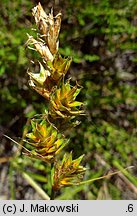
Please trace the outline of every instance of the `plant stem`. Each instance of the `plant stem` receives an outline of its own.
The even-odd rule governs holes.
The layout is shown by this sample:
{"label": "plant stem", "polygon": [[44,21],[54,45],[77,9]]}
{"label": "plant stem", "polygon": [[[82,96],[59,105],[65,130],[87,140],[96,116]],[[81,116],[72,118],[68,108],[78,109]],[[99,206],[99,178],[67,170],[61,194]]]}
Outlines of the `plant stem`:
{"label": "plant stem", "polygon": [[55,198],[55,190],[54,192],[53,188],[52,186],[51,192],[51,196],[50,200],[54,200]]}
{"label": "plant stem", "polygon": [[15,200],[15,188],[14,181],[13,170],[14,172],[12,165],[12,163],[10,163],[9,174],[10,180],[9,178],[10,188],[10,196],[11,198],[9,199]]}
{"label": "plant stem", "polygon": [[50,200],[50,198],[47,194],[37,183],[37,182],[34,181],[31,177],[32,176],[30,176],[24,171],[22,169],[18,164],[13,161],[12,164],[12,166],[18,170],[22,175],[25,180],[32,186],[30,187],[33,187],[36,191],[42,198],[42,199],[46,200]]}
{"label": "plant stem", "polygon": [[54,163],[51,163],[51,194],[50,199],[53,200],[55,199],[55,192],[52,186],[53,184],[53,175],[52,170],[53,172]]}
{"label": "plant stem", "polygon": [[27,173],[23,172],[22,173],[23,177],[28,181],[26,182],[30,182],[29,183],[37,192],[44,200],[50,200],[50,198],[45,192],[44,190],[43,192],[43,189],[30,177]]}

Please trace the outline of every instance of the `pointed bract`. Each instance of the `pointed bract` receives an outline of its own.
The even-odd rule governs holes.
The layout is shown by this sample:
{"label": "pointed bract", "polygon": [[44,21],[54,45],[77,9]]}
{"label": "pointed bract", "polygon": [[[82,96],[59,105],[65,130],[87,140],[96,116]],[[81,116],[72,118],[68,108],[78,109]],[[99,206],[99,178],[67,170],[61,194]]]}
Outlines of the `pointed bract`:
{"label": "pointed bract", "polygon": [[77,185],[81,180],[82,177],[86,170],[84,167],[79,165],[83,157],[83,155],[78,158],[74,160],[72,158],[72,152],[68,154],[66,154],[64,155],[62,161],[63,162],[56,162],[54,168],[54,173],[52,179],[53,177],[53,186],[52,186],[55,191],[56,191],[65,186]]}
{"label": "pointed bract", "polygon": [[78,115],[84,114],[84,111],[80,109],[77,109],[81,107],[83,103],[81,102],[75,101],[75,100],[77,89],[79,93],[79,90],[78,85],[77,85],[72,88],[69,82],[69,79],[65,84],[64,81],[63,79],[60,85],[60,88],[56,89],[54,93],[54,94],[51,95],[49,107],[49,115],[54,119],[59,118],[63,118],[65,119],[73,117],[73,118]]}
{"label": "pointed bract", "polygon": [[60,151],[60,150],[64,148],[68,141],[68,140],[63,137],[57,130],[56,128],[55,128],[45,120],[41,120],[39,123],[37,120],[33,119],[31,122],[32,127],[32,131],[30,133],[26,134],[26,139],[23,141],[28,144],[32,147],[32,150],[30,150],[30,155],[27,151],[27,155],[30,156],[32,156],[34,158],[38,158],[42,160],[43,161],[50,163],[54,161],[55,157]]}

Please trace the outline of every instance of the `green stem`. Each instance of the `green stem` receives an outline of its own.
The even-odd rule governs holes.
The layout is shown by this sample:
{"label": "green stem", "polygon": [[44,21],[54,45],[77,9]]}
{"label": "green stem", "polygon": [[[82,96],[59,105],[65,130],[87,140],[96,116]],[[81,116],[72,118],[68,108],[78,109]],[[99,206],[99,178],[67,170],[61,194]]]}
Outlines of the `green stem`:
{"label": "green stem", "polygon": [[10,195],[12,200],[15,200],[15,188],[14,181],[13,177],[14,179],[13,174],[13,170],[12,163],[10,163],[9,174],[10,179],[9,177],[10,187]]}
{"label": "green stem", "polygon": [[53,200],[55,199],[55,192],[52,186],[53,184],[53,173],[54,163],[51,163],[51,194],[50,199]]}
{"label": "green stem", "polygon": [[53,188],[52,186],[51,193],[51,198],[49,199],[54,200],[55,198],[55,190],[54,192]]}
{"label": "green stem", "polygon": [[[137,185],[137,178],[133,176],[133,175],[128,172],[128,170],[123,168],[117,161],[113,161],[113,165],[121,171],[136,187]],[[132,166],[127,169],[132,168],[133,168],[133,166]]]}

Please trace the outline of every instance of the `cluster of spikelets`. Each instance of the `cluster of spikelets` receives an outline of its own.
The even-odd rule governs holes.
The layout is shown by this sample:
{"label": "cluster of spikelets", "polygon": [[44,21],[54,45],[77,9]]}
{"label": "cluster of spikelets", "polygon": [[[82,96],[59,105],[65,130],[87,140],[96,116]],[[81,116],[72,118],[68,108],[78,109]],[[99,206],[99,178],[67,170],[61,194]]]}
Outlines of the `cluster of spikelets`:
{"label": "cluster of spikelets", "polygon": [[55,163],[55,167],[53,168],[54,174],[53,185],[53,189],[56,191],[60,189],[60,188],[64,186],[68,186],[77,185],[82,177],[86,169],[82,166],[80,166],[80,163],[84,155],[82,155],[78,158],[74,160],[72,158],[72,152],[69,154],[64,154],[62,161],[62,162]]}
{"label": "cluster of spikelets", "polygon": [[26,135],[26,139],[25,142],[32,146],[31,154],[27,154],[30,156],[32,155],[33,157],[38,158],[41,160],[49,163],[54,162],[55,158],[56,155],[64,148],[68,141],[68,140],[63,137],[52,124],[50,124],[44,119],[39,122],[34,119],[33,121],[33,118],[31,122],[32,130],[32,131]]}
{"label": "cluster of spikelets", "polygon": [[39,63],[39,73],[32,72],[28,71],[29,79],[30,77],[29,83],[32,88],[45,98],[46,98],[49,106],[48,109],[47,116],[43,115],[39,120],[33,118],[31,122],[31,130],[26,136],[25,141],[30,147],[30,153],[27,153],[28,155],[46,162],[50,163],[54,163],[53,170],[52,186],[55,191],[59,190],[63,186],[68,186],[76,184],[80,181],[85,171],[84,167],[79,165],[83,157],[83,155],[72,161],[72,152],[69,154],[65,154],[61,162],[56,159],[56,157],[59,153],[66,145],[68,141],[59,131],[54,125],[54,121],[58,121],[58,125],[62,120],[68,121],[74,118],[78,115],[83,114],[82,103],[76,100],[76,96],[80,93],[81,88],[76,82],[76,86],[71,86],[69,78],[66,82],[64,78],[70,66],[72,59],[62,57],[59,53],[59,42],[58,38],[60,30],[61,22],[61,13],[58,13],[54,18],[52,9],[51,12],[48,16],[43,9],[40,3],[35,7],[33,8],[32,13],[35,19],[36,24],[39,30],[39,36],[36,40],[33,36],[28,35],[28,39],[27,43],[28,47],[36,50],[40,54],[41,60],[37,63]]}

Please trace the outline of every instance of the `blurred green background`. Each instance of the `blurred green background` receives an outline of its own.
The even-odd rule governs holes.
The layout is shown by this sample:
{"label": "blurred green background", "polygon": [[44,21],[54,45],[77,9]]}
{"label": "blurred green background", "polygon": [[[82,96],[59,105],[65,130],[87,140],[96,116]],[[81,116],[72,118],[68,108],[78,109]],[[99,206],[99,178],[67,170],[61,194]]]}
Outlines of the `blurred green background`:
{"label": "blurred green background", "polygon": [[[77,127],[72,129],[69,133],[71,140],[67,150],[73,149],[73,155],[76,157],[84,153],[85,157],[83,164],[88,168],[85,179],[88,179],[101,176],[106,174],[110,171],[120,170],[129,166],[134,166],[133,168],[115,176],[88,184],[88,185],[62,189],[56,198],[61,199],[137,199],[137,85],[137,0],[67,0],[65,1],[61,0],[49,1],[45,0],[40,2],[47,13],[54,7],[54,14],[62,11],[62,26],[60,36],[60,53],[65,56],[73,56],[73,61],[68,76],[72,78],[72,83],[78,80],[78,84],[84,86],[78,99],[85,102],[86,116],[80,118],[81,124]],[[44,112],[45,106],[45,100],[31,89],[28,84],[27,68],[31,67],[31,60],[35,59],[35,52],[25,48],[25,43],[27,39],[26,33],[33,34],[32,28],[36,28],[33,18],[31,14],[31,10],[39,1],[19,0],[2,0],[0,4],[1,11],[0,16],[0,96],[1,100],[0,115],[0,133],[1,137],[0,150],[0,158],[12,156],[17,150],[16,146],[4,137],[3,134],[19,139],[22,135],[23,129],[27,119],[35,114]],[[8,199],[12,198],[19,199],[40,199],[35,190],[28,185],[17,170],[10,168],[10,164],[0,159],[0,196]],[[50,192],[47,173],[39,161],[33,162],[25,157],[25,163],[21,166],[25,166],[32,178],[36,180],[47,193]]]}

